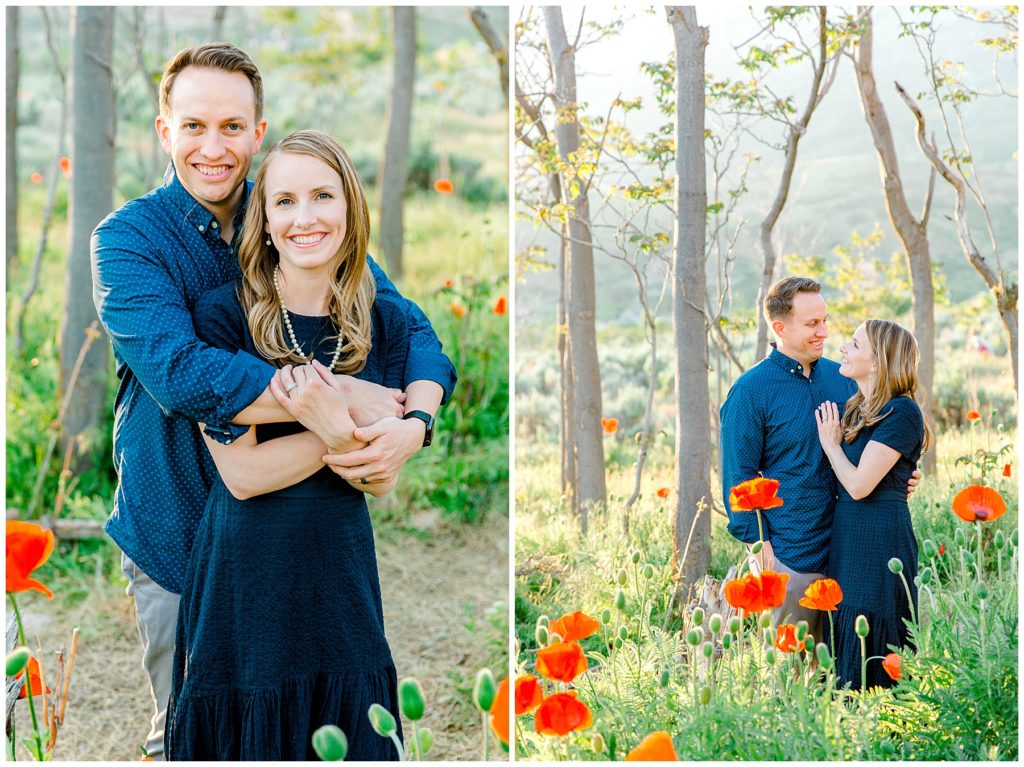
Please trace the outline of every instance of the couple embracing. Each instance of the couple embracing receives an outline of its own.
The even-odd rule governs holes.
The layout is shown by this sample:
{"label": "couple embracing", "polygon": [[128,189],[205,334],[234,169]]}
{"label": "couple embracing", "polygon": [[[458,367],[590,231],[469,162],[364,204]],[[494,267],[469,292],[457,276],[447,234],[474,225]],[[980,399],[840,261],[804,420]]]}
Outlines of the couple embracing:
{"label": "couple embracing", "polygon": [[[891,686],[893,682],[879,660],[889,652],[909,645],[905,620],[916,614],[916,573],[918,553],[907,500],[919,481],[918,461],[933,439],[918,402],[917,381],[918,350],[913,335],[895,323],[876,319],[864,321],[840,348],[841,365],[823,356],[829,316],[819,283],[804,277],[787,277],[773,284],[764,301],[763,312],[778,341],[768,356],[737,379],[721,409],[722,480],[727,507],[731,488],[758,475],[778,480],[783,505],[764,512],[764,567],[789,576],[785,600],[776,615],[788,621],[807,620],[812,635],[834,644],[831,649],[841,683],[861,688],[861,644],[854,627],[860,614],[869,622],[867,686]],[[836,614],[834,639],[821,629],[821,613],[798,604],[808,585],[825,577],[837,581],[843,595]],[[760,538],[755,515],[729,509],[729,533],[750,546]],[[902,562],[910,593],[887,565],[894,556]],[[751,559],[751,569],[757,573],[761,556]]]}
{"label": "couple embracing", "polygon": [[266,132],[261,74],[247,54],[227,43],[211,43],[180,51],[163,70],[156,130],[171,161],[163,186],[125,205],[99,224],[92,238],[94,294],[99,316],[113,343],[119,381],[115,403],[114,458],[119,477],[114,510],[105,528],[121,548],[156,709],[145,750],[157,759],[311,759],[311,733],[324,724],[337,724],[348,736],[351,759],[397,759],[393,743],[371,731],[366,709],[378,703],[398,718],[396,671],[386,639],[372,531],[364,494],[381,495],[394,487],[404,462],[431,440],[434,413],[455,385],[455,372],[423,312],[402,296],[368,255],[369,215],[364,190],[348,155],[334,139],[315,130],[296,131],[270,148],[252,183],[246,178]]}

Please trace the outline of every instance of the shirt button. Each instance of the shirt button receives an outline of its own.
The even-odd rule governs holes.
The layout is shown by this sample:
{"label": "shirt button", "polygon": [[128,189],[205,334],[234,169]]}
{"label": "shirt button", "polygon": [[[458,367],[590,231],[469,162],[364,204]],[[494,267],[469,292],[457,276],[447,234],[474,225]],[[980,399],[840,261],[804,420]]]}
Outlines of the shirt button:
{"label": "shirt button", "polygon": [[198,229],[200,232],[204,232],[205,231],[205,227],[204,225],[200,225],[199,224]]}
{"label": "shirt button", "polygon": [[211,226],[216,229],[217,227],[218,229],[218,222],[214,221]]}

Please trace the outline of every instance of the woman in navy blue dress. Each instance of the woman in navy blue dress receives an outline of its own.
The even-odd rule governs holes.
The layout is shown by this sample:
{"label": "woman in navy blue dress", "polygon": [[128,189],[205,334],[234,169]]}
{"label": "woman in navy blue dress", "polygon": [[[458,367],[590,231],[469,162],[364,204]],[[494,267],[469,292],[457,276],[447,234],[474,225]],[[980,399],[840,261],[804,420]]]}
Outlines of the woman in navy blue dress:
{"label": "woman in navy blue dress", "polygon": [[[838,582],[844,595],[835,617],[834,655],[838,677],[854,689],[861,688],[861,643],[855,631],[856,617],[864,614],[869,625],[866,647],[868,687],[893,685],[880,660],[889,652],[909,645],[906,623],[917,611],[917,593],[913,582],[917,571],[918,551],[907,500],[908,482],[922,453],[930,447],[931,434],[916,399],[918,351],[914,335],[894,322],[870,319],[858,327],[852,339],[840,347],[842,362],[839,372],[857,383],[858,391],[846,404],[841,418],[836,403],[824,402],[816,412],[820,442],[839,481],[839,496],[836,506],[826,575]],[[893,557],[900,559],[910,590],[910,600],[901,578],[889,570],[888,563]]]}
{"label": "woman in navy blue dress", "polygon": [[302,423],[257,425],[229,446],[205,438],[219,473],[195,541],[180,602],[172,691],[168,709],[165,752],[171,760],[313,760],[312,733],[323,724],[338,724],[349,739],[349,760],[395,760],[398,755],[392,741],[373,732],[366,711],[377,702],[398,718],[396,669],[386,640],[373,536],[364,493],[380,495],[392,489],[396,480],[347,482],[317,461],[299,460],[299,453],[345,452],[358,447],[343,391],[335,384],[332,372],[345,373],[388,387],[401,387],[409,341],[403,313],[392,302],[375,297],[374,282],[365,261],[370,220],[362,186],[349,158],[334,140],[314,130],[289,134],[267,153],[251,191],[239,254],[244,280],[207,293],[194,310],[197,335],[213,346],[256,354],[287,371],[287,393],[306,413]]}

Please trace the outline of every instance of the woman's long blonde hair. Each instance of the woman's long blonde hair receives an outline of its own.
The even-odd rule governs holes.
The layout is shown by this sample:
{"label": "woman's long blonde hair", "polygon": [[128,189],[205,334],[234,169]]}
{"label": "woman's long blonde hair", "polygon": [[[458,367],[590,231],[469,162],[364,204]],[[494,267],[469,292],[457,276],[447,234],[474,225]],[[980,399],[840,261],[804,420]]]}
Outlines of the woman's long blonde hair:
{"label": "woman's long blonde hair", "polygon": [[[867,400],[859,389],[846,403],[842,423],[845,441],[850,444],[863,428],[874,425],[890,414],[891,410],[884,413],[880,412],[886,403],[895,397],[906,396],[920,405],[917,395],[918,385],[917,369],[919,361],[919,353],[916,340],[910,332],[896,323],[886,320],[870,319],[863,324],[875,361],[875,368],[870,396]],[[922,407],[924,433],[922,453],[927,452],[932,444],[932,433]]]}
{"label": "woman's long blonde hair", "polygon": [[333,278],[330,282],[329,314],[344,341],[335,372],[350,374],[362,370],[371,346],[372,331],[371,310],[375,295],[375,283],[366,260],[370,228],[369,212],[362,184],[350,159],[339,143],[325,134],[314,130],[300,130],[292,133],[277,142],[268,152],[257,174],[249,199],[238,256],[243,278],[239,296],[256,347],[261,354],[279,366],[305,363],[285,339],[281,302],[274,286],[274,272],[280,260],[275,245],[266,243],[266,174],[271,165],[284,154],[301,154],[319,159],[339,174],[347,205],[345,238],[335,259]]}

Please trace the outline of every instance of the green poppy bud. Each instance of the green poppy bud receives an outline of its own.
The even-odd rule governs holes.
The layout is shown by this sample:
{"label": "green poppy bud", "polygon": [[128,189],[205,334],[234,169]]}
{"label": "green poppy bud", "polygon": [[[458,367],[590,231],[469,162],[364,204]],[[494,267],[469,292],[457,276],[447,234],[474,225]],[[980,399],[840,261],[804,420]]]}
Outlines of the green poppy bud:
{"label": "green poppy bud", "polygon": [[542,625],[546,627],[550,624],[550,617],[546,614],[541,614],[537,620],[537,625]]}
{"label": "green poppy bud", "polygon": [[631,560],[633,564],[637,564],[641,561],[642,555],[639,550],[634,550],[631,556]]}
{"label": "green poppy bud", "polygon": [[771,646],[766,649],[765,654],[765,658],[766,662],[770,665],[775,665],[777,658],[777,652],[775,646]]}
{"label": "green poppy bud", "polygon": [[704,657],[708,659],[712,658],[714,652],[714,648],[713,644],[709,641],[705,641],[702,646],[702,653]]}
{"label": "green poppy bud", "polygon": [[423,692],[419,682],[414,678],[405,678],[398,684],[398,691],[400,711],[409,721],[418,721],[423,717],[425,709],[425,702]]}
{"label": "green poppy bud", "polygon": [[997,530],[993,540],[993,544],[997,550],[1002,550],[1006,544],[1005,537],[1002,530]]}
{"label": "green poppy bud", "polygon": [[319,758],[324,761],[343,761],[348,751],[348,743],[347,738],[343,731],[336,725],[324,725],[314,732],[312,738],[312,745]]}
{"label": "green poppy bud", "polygon": [[1018,546],[1019,535],[1018,534],[1018,529],[1015,528],[1011,534],[1011,541],[1014,547]]}
{"label": "green poppy bud", "polygon": [[869,625],[867,619],[864,615],[858,615],[855,621],[855,632],[861,639],[869,635]]}
{"label": "green poppy bud", "polygon": [[901,573],[903,569],[903,563],[899,558],[893,557],[888,562],[888,567],[891,572],[895,574]]}
{"label": "green poppy bud", "polygon": [[733,634],[738,634],[742,627],[742,620],[738,616],[734,616],[729,619],[728,628],[729,632]]}
{"label": "green poppy bud", "polygon": [[922,548],[925,558],[930,560],[937,555],[937,548],[934,542],[930,539],[926,539],[923,543]]}
{"label": "green poppy bud", "polygon": [[620,637],[616,637],[614,641],[614,646],[616,649],[620,649],[623,645],[623,641]]}
{"label": "green poppy bud", "polygon": [[421,762],[425,756],[431,749],[434,741],[434,737],[431,730],[425,727],[417,728],[416,739],[409,741],[409,745],[410,755],[415,755]]}
{"label": "green poppy bud", "polygon": [[963,546],[965,542],[965,537],[962,529],[958,527],[954,532],[954,542],[959,546]]}
{"label": "green poppy bud", "polygon": [[723,620],[721,614],[715,613],[709,618],[709,627],[712,633],[716,635],[720,633],[722,628]]}
{"label": "green poppy bud", "polygon": [[723,649],[727,651],[730,649],[732,641],[732,634],[726,632],[721,638],[721,642]]}
{"label": "green poppy bud", "polygon": [[750,550],[752,555],[757,555],[762,551],[763,547],[763,542],[759,540],[752,545]]}
{"label": "green poppy bud", "polygon": [[699,700],[701,705],[708,705],[711,700],[711,696],[712,692],[710,686],[702,686],[699,692]]}
{"label": "green poppy bud", "polygon": [[772,618],[771,613],[766,611],[766,612],[761,613],[758,620],[758,624],[761,629],[766,629],[771,627],[772,623]]}
{"label": "green poppy bud", "polygon": [[31,652],[28,647],[23,646],[13,649],[6,657],[6,676],[12,677],[23,670],[31,657]]}
{"label": "green poppy bud", "polygon": [[795,627],[795,637],[798,642],[802,641],[807,635],[809,625],[806,620],[799,620]]}
{"label": "green poppy bud", "polygon": [[879,745],[881,753],[886,756],[893,756],[896,752],[896,748],[892,741],[888,740],[883,740]]}
{"label": "green poppy bud", "polygon": [[496,684],[492,673],[489,668],[484,668],[477,673],[473,691],[473,700],[476,706],[482,711],[490,711],[492,705],[496,694]]}
{"label": "green poppy bud", "polygon": [[556,632],[549,632],[549,644],[552,644],[564,641],[564,637],[560,634]]}
{"label": "green poppy bud", "polygon": [[671,675],[669,667],[665,666],[662,670],[660,674],[659,681],[659,686],[663,688],[669,684]]}
{"label": "green poppy bud", "polygon": [[762,640],[765,644],[769,646],[773,645],[776,635],[776,631],[772,628],[768,628],[766,629],[762,629]]}
{"label": "green poppy bud", "polygon": [[623,641],[627,640],[629,636],[628,630],[626,626],[620,626],[618,633],[618,637]]}
{"label": "green poppy bud", "polygon": [[704,611],[701,607],[696,607],[693,611],[691,615],[692,619],[692,625],[698,627],[702,626],[704,621],[705,615]]}
{"label": "green poppy bud", "polygon": [[601,613],[600,620],[603,625],[607,625],[610,624],[612,616],[611,610],[608,608],[604,608]]}
{"label": "green poppy bud", "polygon": [[811,653],[815,651],[815,638],[809,632],[803,640],[807,653]]}
{"label": "green poppy bud", "polygon": [[626,608],[627,602],[625,591],[620,588],[616,595],[615,602],[615,606],[620,612],[624,612]]}
{"label": "green poppy bud", "polygon": [[549,642],[549,637],[547,627],[538,624],[535,631],[535,637],[539,647],[546,647]]}
{"label": "green poppy bud", "polygon": [[372,727],[377,734],[383,737],[388,737],[397,731],[397,727],[395,718],[389,711],[379,704],[375,703],[369,707],[367,714]]}
{"label": "green poppy bud", "polygon": [[591,749],[594,753],[601,754],[605,752],[605,742],[603,737],[600,733],[596,733],[591,736],[590,745]]}
{"label": "green poppy bud", "polygon": [[696,629],[690,629],[687,633],[685,638],[688,645],[692,647],[696,647],[701,641],[702,636],[700,632]]}
{"label": "green poppy bud", "polygon": [[989,595],[989,590],[985,583],[982,582],[977,584],[976,589],[976,595],[978,599],[983,601],[987,599]]}
{"label": "green poppy bud", "polygon": [[833,665],[833,661],[827,646],[823,643],[818,643],[816,646],[816,655],[819,665],[822,669],[827,671],[832,669]]}
{"label": "green poppy bud", "polygon": [[654,568],[650,563],[646,564],[642,570],[643,577],[647,580],[651,580],[654,576]]}
{"label": "green poppy bud", "polygon": [[931,580],[932,576],[932,572],[930,568],[925,568],[920,572],[919,576],[922,584],[928,584]]}
{"label": "green poppy bud", "polygon": [[625,586],[628,581],[628,575],[627,571],[622,567],[617,573],[616,577],[616,581],[619,586]]}

